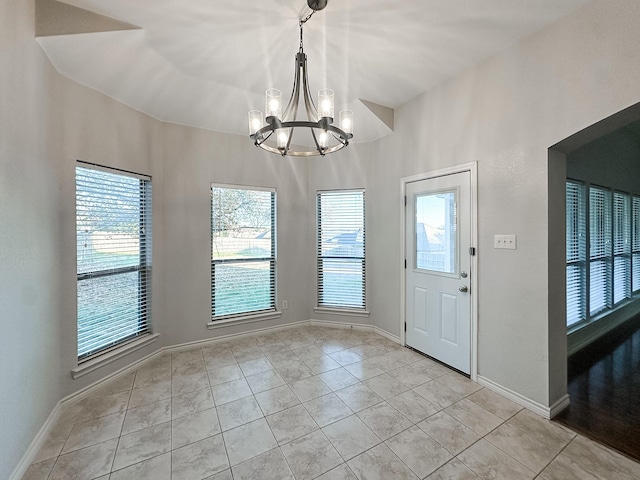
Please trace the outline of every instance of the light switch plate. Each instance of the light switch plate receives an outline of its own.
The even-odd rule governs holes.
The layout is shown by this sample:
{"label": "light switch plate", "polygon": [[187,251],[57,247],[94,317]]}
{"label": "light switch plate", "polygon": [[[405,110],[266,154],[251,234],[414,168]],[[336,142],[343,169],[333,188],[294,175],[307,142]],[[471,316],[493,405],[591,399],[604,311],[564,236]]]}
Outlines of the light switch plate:
{"label": "light switch plate", "polygon": [[510,249],[515,250],[517,246],[516,241],[516,235],[494,235],[494,249]]}

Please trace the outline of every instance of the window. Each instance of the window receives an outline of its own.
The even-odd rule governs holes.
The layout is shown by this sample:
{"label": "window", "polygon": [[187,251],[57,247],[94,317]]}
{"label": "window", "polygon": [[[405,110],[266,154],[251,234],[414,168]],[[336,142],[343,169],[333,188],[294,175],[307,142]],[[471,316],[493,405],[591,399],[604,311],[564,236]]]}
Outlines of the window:
{"label": "window", "polygon": [[640,196],[636,196],[634,195],[632,199],[632,275],[633,279],[632,284],[632,289],[634,293],[640,290]]}
{"label": "window", "polygon": [[590,253],[590,261],[589,265],[590,283],[590,315],[594,316],[605,309],[611,307],[610,283],[611,261],[611,230],[612,226],[611,211],[611,198],[610,191],[599,187],[591,187],[589,191],[589,205]]}
{"label": "window", "polygon": [[365,252],[364,191],[355,190],[353,191],[336,191],[318,192],[317,197],[317,267],[318,307],[365,309]]}
{"label": "window", "polygon": [[613,254],[614,258],[613,263],[613,303],[617,304],[631,296],[631,240],[630,195],[618,192],[614,192],[613,197]]}
{"label": "window", "polygon": [[[591,185],[586,186],[579,182],[568,180],[566,184],[566,269],[567,291],[567,326],[570,327],[599,318],[613,309],[625,303],[640,291],[640,196]],[[588,191],[588,203],[583,199]],[[587,263],[585,259],[587,249],[589,253]]]}
{"label": "window", "polygon": [[585,221],[584,188],[582,184],[567,181],[566,188],[566,269],[567,295],[567,326],[572,326],[586,319],[586,290],[585,253],[586,249],[585,240]]}
{"label": "window", "polygon": [[275,253],[276,197],[276,190],[217,185],[211,185],[212,216],[211,221],[211,273],[212,321],[238,316],[271,311],[275,311],[276,259]]}
{"label": "window", "polygon": [[149,177],[84,164],[76,167],[77,288],[78,358],[81,363],[113,347],[150,332],[151,252],[151,183]]}

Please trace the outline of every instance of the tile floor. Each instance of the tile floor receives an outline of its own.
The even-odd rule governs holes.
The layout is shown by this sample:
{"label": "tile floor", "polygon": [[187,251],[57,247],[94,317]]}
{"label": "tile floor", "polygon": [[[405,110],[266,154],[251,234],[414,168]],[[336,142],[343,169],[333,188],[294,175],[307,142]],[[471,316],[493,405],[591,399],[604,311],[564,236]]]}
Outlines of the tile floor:
{"label": "tile floor", "polygon": [[542,479],[547,480],[640,479],[640,465],[555,423],[551,423],[433,361],[371,332],[308,326],[288,329],[159,357],[133,373],[116,378],[80,402],[65,407],[23,480],[97,479],[102,480],[251,480],[319,479],[323,480],[468,479]]}

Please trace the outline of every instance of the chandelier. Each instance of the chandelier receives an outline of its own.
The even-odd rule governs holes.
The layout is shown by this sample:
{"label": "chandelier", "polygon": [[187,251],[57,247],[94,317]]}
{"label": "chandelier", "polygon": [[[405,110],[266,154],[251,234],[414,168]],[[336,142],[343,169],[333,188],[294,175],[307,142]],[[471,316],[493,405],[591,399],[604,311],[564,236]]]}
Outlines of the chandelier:
{"label": "chandelier", "polygon": [[[266,91],[265,110],[265,118],[260,110],[249,111],[249,128],[250,136],[255,145],[275,154],[304,157],[322,155],[335,152],[347,146],[353,135],[353,111],[343,110],[339,112],[339,127],[334,125],[334,91],[327,89],[321,89],[318,94],[318,108],[314,103],[309,89],[307,71],[307,57],[303,49],[303,26],[315,12],[325,8],[328,0],[306,0],[312,11],[310,15],[299,19],[300,41],[299,50],[295,57],[295,76],[291,96],[283,114],[282,105],[282,91],[271,87]],[[298,114],[300,109],[301,93],[307,120],[298,120]],[[293,142],[294,134],[299,131],[306,132],[296,137],[297,142]],[[312,145],[307,148],[298,145]]]}

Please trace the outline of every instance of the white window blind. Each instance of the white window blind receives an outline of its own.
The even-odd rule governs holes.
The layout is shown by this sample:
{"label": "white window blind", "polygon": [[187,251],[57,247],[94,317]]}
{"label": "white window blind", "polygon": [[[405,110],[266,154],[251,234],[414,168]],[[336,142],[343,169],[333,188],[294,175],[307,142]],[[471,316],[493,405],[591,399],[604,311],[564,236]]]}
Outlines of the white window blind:
{"label": "white window blind", "polygon": [[77,285],[78,359],[84,361],[114,346],[150,332],[151,252],[151,185],[150,178],[108,169],[87,166],[76,166]]}
{"label": "white window blind", "polygon": [[241,315],[275,310],[276,262],[275,226],[276,222],[276,194],[275,190],[216,185],[211,185],[212,212],[211,223],[211,237],[212,241],[211,266],[212,320],[217,320]]}
{"label": "white window blind", "polygon": [[632,287],[633,292],[640,290],[640,196],[636,196],[634,195],[632,199],[632,278],[633,276]]}
{"label": "white window blind", "polygon": [[365,309],[365,212],[364,191],[359,190],[351,191],[334,191],[318,192],[317,197],[317,284],[318,306],[325,307]]}
{"label": "white window blind", "polygon": [[589,266],[590,298],[589,312],[592,316],[611,306],[611,257],[612,253],[611,244],[612,217],[611,210],[611,198],[610,191],[597,187],[591,187],[589,193],[590,262]]}
{"label": "white window blind", "polygon": [[613,263],[613,303],[616,304],[631,297],[631,236],[630,195],[625,193],[618,192],[614,192],[613,197],[613,254],[614,258]]}
{"label": "white window blind", "polygon": [[585,218],[584,189],[583,185],[573,182],[567,182],[566,187],[566,249],[567,313],[567,326],[570,327],[586,319],[586,286],[585,281],[586,229]]}

